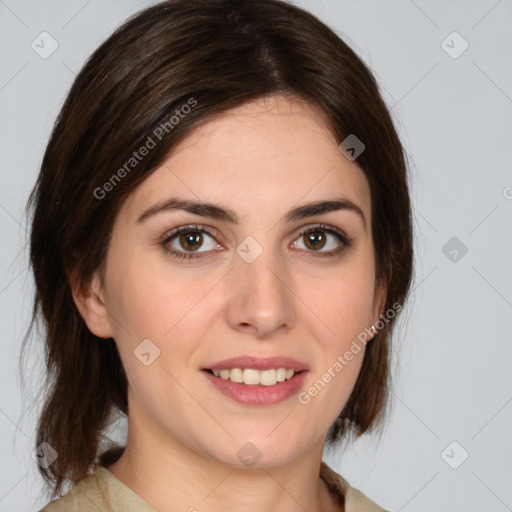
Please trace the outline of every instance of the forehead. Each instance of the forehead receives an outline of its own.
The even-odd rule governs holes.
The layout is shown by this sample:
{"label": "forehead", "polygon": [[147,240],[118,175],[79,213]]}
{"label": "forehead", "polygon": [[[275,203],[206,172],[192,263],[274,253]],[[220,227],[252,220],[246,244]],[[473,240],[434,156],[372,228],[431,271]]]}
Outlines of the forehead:
{"label": "forehead", "polygon": [[291,98],[277,96],[260,99],[237,107],[204,122],[175,147],[168,157],[131,195],[121,209],[132,218],[152,204],[173,196],[218,203],[234,209],[242,219],[287,210],[293,205],[323,199],[344,197],[359,205],[370,219],[370,194],[367,180],[362,170],[354,161],[350,161],[339,151],[337,141],[320,114],[305,102]]}

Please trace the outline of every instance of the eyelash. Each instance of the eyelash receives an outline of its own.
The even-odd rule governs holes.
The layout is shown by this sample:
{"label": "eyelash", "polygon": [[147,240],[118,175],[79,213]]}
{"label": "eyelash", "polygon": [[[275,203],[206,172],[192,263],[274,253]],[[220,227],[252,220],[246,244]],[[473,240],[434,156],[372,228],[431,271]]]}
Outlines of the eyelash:
{"label": "eyelash", "polygon": [[[193,224],[180,227],[165,234],[161,242],[160,242],[165,251],[174,258],[181,261],[201,258],[203,253],[195,253],[175,250],[167,248],[167,244],[172,241],[175,237],[185,232],[198,232],[205,233],[215,239],[215,235],[202,226]],[[306,251],[313,257],[333,257],[338,255],[352,245],[352,240],[346,236],[338,229],[324,224],[318,224],[304,229],[300,233],[298,237],[299,238],[308,233],[318,231],[322,231],[334,235],[340,241],[340,247],[329,252],[324,252]]]}

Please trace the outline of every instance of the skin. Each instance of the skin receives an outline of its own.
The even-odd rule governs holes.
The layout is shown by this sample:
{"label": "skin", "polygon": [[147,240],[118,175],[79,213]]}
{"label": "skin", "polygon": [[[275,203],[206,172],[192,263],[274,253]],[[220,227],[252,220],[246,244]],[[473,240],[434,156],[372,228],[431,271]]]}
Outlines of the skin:
{"label": "skin", "polygon": [[[342,154],[335,139],[318,113],[305,103],[281,95],[245,104],[203,124],[178,145],[166,161],[127,198],[116,217],[102,281],[98,271],[86,286],[74,288],[75,302],[90,330],[99,337],[114,337],[128,378],[129,428],[126,452],[109,470],[158,511],[198,509],[215,511],[310,510],[332,511],[340,510],[318,473],[327,431],[347,401],[359,372],[365,350],[361,350],[325,388],[306,405],[299,403],[296,395],[278,404],[263,407],[242,405],[221,394],[205,377],[201,369],[224,359],[241,355],[293,357],[310,365],[303,391],[310,387],[349,347],[358,334],[378,320],[386,293],[376,286],[371,225],[370,188],[362,170]],[[234,210],[241,219],[239,226],[179,210],[163,212],[137,223],[143,211],[173,196],[215,203]],[[215,236],[203,234],[202,258],[179,261],[166,253],[160,241],[169,230],[191,223],[210,228]],[[299,204],[336,198],[350,199],[364,212],[365,222],[352,210],[338,210],[287,223],[283,215]],[[336,256],[315,256],[319,251],[325,254],[340,246],[337,237],[322,230],[327,242],[319,250],[306,245],[307,236],[300,231],[320,222],[339,229],[354,242]],[[249,235],[263,247],[262,255],[249,264],[237,254],[236,247]],[[161,354],[147,367],[133,353],[142,340],[150,338]],[[243,466],[236,453],[249,441],[262,453],[259,463],[250,468]],[[177,236],[167,246],[186,253]]]}

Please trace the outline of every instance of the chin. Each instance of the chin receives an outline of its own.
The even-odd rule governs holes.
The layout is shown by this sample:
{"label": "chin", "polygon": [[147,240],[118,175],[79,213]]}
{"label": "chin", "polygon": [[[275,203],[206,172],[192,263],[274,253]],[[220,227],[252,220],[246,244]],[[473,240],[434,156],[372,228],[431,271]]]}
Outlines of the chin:
{"label": "chin", "polygon": [[307,449],[307,445],[302,438],[297,444],[290,440],[290,436],[283,430],[282,435],[278,435],[277,432],[270,433],[277,426],[273,426],[272,428],[260,433],[254,432],[250,435],[244,436],[239,436],[235,439],[231,439],[225,449],[220,453],[216,449],[212,456],[222,462],[232,467],[241,468],[267,469],[282,466],[290,463],[298,457],[301,453]]}

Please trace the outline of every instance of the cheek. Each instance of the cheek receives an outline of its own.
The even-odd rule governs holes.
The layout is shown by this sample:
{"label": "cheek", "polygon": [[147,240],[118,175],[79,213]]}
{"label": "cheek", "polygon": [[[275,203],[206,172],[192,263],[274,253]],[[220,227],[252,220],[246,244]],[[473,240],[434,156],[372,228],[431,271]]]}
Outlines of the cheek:
{"label": "cheek", "polygon": [[188,322],[188,315],[207,293],[214,281],[210,278],[203,276],[199,279],[193,272],[177,272],[165,264],[149,265],[147,261],[141,262],[134,258],[131,262],[127,259],[114,268],[113,261],[110,283],[110,293],[112,300],[109,308],[115,318],[125,329],[119,330],[119,326],[115,327],[120,336],[124,336],[127,330],[134,337],[143,339],[152,337],[163,342],[175,331]]}
{"label": "cheek", "polygon": [[322,337],[326,340],[331,340],[330,344],[341,350],[345,344],[355,338],[362,331],[371,325],[374,291],[375,286],[372,268],[362,264],[341,267],[338,271],[315,281],[315,286],[307,285],[307,304],[322,326],[322,330],[327,334]]}
{"label": "cheek", "polygon": [[[149,394],[143,398],[151,401],[151,390],[160,389],[162,393],[176,387],[175,392],[179,393],[181,388],[174,386],[176,381],[183,382],[186,377],[186,366],[181,362],[190,361],[212,324],[211,317],[214,313],[213,309],[205,307],[207,301],[206,297],[219,277],[204,275],[200,278],[192,272],[174,272],[163,264],[157,267],[127,259],[112,267],[109,281],[111,302],[109,308],[114,335],[124,367],[133,388],[138,395]],[[153,362],[146,367],[140,357]]]}
{"label": "cheek", "polygon": [[330,422],[334,421],[348,399],[352,391],[360,371],[365,351],[365,344],[358,338],[371,324],[374,289],[374,275],[371,258],[364,254],[358,253],[329,276],[316,281],[316,286],[310,288],[307,302],[314,314],[310,317],[314,336],[319,342],[319,352],[316,359],[318,363],[311,375],[304,393],[299,399],[300,403],[312,405],[324,411]]}

